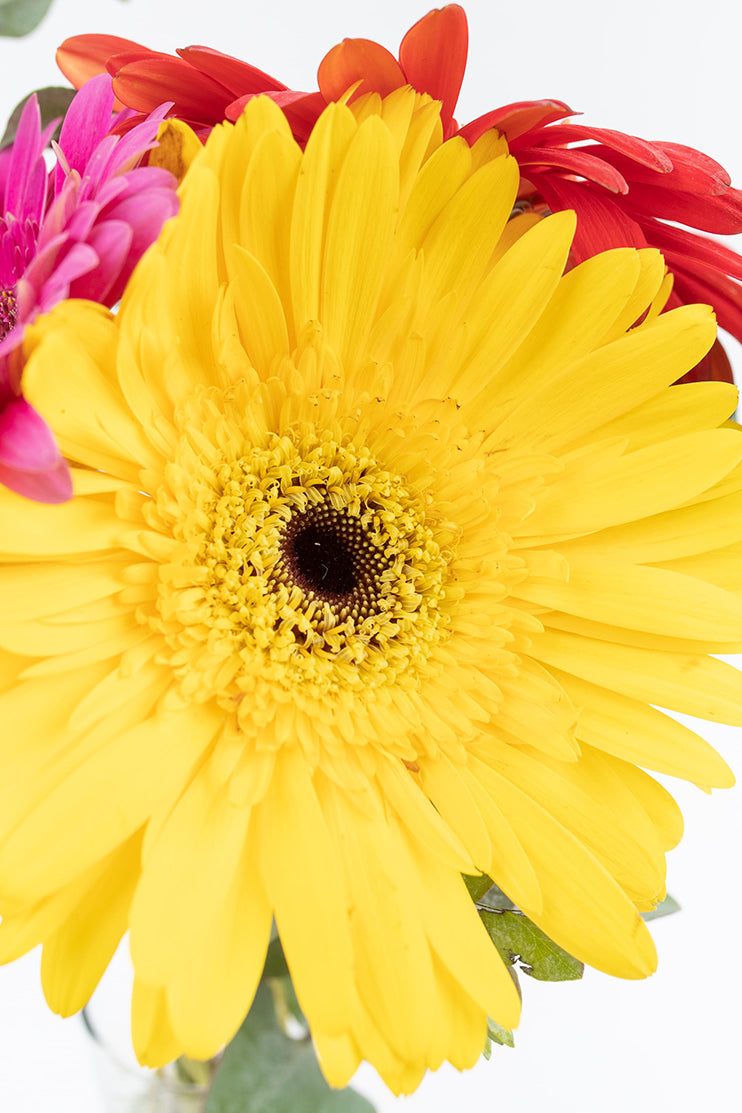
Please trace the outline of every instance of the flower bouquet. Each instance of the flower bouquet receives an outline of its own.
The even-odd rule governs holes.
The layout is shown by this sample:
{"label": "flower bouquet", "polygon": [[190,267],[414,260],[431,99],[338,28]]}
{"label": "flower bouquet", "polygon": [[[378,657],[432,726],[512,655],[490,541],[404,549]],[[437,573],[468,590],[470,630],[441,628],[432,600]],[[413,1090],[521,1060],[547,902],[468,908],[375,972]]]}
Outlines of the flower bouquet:
{"label": "flower bouquet", "polygon": [[645,919],[668,910],[664,854],[681,838],[681,812],[653,771],[714,788],[733,784],[731,769],[701,736],[660,709],[741,725],[740,675],[716,655],[741,652],[742,450],[731,371],[714,323],[740,338],[742,259],[705,234],[742,230],[742,198],[719,165],[698,151],[575,122],[566,103],[549,99],[498,106],[462,126],[453,118],[467,58],[467,17],[457,4],[427,14],[404,35],[397,56],[373,40],[345,39],[320,61],[316,90],[295,91],[246,61],[196,46],[167,55],[110,35],[80,35],[61,44],[57,62],[72,86],[59,128],[59,93],[24,99],[0,152],[0,560],[0,718],[0,962],[42,945],[42,981],[49,1006],[66,1017],[84,1008],[124,936],[133,958],[132,1039],[140,1063],[201,1081],[207,1113],[244,1108],[355,1112],[371,1106],[346,1086],[366,1060],[395,1094],[408,1093],[445,1061],[466,1070],[495,1044],[512,1044],[522,1002],[518,973],[550,981],[580,978],[584,964],[630,980],[652,974],[657,956]]}

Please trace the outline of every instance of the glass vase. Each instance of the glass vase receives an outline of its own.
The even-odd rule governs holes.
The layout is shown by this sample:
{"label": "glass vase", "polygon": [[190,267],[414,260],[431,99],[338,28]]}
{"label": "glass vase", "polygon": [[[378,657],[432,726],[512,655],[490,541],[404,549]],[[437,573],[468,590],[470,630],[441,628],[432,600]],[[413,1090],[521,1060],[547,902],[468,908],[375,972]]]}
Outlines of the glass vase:
{"label": "glass vase", "polygon": [[205,1063],[182,1058],[156,1071],[143,1067],[137,1062],[131,1042],[130,1015],[133,972],[126,942],[117,952],[91,1000],[81,1015],[90,1048],[91,1064],[101,1097],[100,1113],[204,1113],[218,1059]]}
{"label": "glass vase", "polygon": [[[83,1010],[82,1019],[90,1039],[94,1070],[102,1100],[101,1113],[204,1113],[211,1082],[210,1065],[178,1060],[159,1070],[151,1070],[127,1061],[105,1042],[88,1012]],[[201,1074],[200,1081],[188,1075]]]}

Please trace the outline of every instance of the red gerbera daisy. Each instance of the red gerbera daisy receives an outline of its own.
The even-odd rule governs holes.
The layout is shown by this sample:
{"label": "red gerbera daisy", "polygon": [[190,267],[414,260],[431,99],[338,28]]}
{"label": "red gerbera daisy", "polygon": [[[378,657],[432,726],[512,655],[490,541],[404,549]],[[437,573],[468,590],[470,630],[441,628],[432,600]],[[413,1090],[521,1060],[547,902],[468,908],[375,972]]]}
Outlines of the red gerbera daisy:
{"label": "red gerbera daisy", "polygon": [[[384,95],[405,83],[440,100],[445,136],[457,133],[471,143],[493,126],[503,133],[522,171],[521,196],[525,203],[542,210],[575,209],[578,219],[572,259],[575,263],[609,248],[623,246],[660,248],[676,278],[669,305],[700,301],[714,305],[721,326],[742,341],[742,258],[710,238],[674,225],[725,236],[742,231],[742,192],[731,188],[730,178],[720,165],[697,150],[668,142],[651,142],[613,130],[566,122],[576,112],[559,100],[526,101],[499,107],[460,128],[453,117],[466,66],[468,33],[465,11],[456,3],[429,12],[404,35],[398,57],[371,39],[346,39],[329,51],[318,67],[318,92],[297,92],[247,63],[199,45],[177,50],[177,57],[148,50],[140,44],[112,36],[84,35],[65,40],[56,55],[61,69],[75,85],[106,69],[114,76],[114,91],[123,105],[147,113],[164,100],[174,101],[173,111],[203,135],[218,121],[237,118],[250,98],[263,92],[283,107],[298,141],[305,142],[322,107],[356,85],[353,97],[372,91]],[[687,378],[732,378],[727,357],[719,344]]]}

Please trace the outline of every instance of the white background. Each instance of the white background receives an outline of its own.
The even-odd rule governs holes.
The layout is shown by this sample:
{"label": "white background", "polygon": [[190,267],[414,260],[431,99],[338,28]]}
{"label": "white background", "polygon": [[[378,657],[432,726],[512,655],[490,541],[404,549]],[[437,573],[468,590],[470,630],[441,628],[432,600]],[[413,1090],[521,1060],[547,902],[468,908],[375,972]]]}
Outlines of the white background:
{"label": "white background", "polygon": [[[674,791],[686,814],[686,839],[669,860],[669,886],[684,911],[653,926],[661,958],[658,974],[644,983],[621,982],[593,973],[580,983],[545,985],[524,979],[524,1019],[513,1050],[496,1049],[492,1060],[464,1076],[446,1070],[428,1078],[413,1098],[392,1099],[370,1070],[361,1071],[357,1086],[375,1100],[380,1113],[442,1113],[451,1109],[622,1113],[649,1110],[735,1109],[741,1089],[740,1054],[742,979],[739,956],[741,815],[739,789],[707,795],[681,784]],[[457,116],[461,123],[501,103],[552,96],[583,110],[588,123],[697,146],[722,162],[742,186],[742,136],[739,121],[740,16],[731,0],[706,0],[702,3],[619,0],[604,5],[584,0],[533,0],[520,6],[472,0],[467,5],[471,37],[469,68]],[[33,88],[61,82],[54,64],[54,48],[69,34],[106,30],[165,51],[198,42],[244,57],[295,88],[312,89],[318,61],[344,34],[378,39],[395,52],[403,32],[427,10],[426,0],[379,0],[374,4],[272,0],[271,4],[228,0],[56,0],[42,27],[26,40],[0,40],[0,116],[5,119],[16,102]],[[39,988],[36,955],[0,970],[0,1113],[104,1113],[94,1087],[78,1019],[62,1021],[48,1013]],[[710,726],[705,733],[741,773],[739,732]],[[742,378],[742,360],[734,347],[738,378]]]}

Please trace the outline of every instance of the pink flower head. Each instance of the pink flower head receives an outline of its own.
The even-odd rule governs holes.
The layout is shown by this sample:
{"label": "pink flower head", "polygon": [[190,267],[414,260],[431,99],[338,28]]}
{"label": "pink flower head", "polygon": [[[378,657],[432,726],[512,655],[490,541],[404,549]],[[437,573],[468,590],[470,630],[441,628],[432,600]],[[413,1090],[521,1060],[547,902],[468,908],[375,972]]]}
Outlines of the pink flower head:
{"label": "pink flower head", "polygon": [[39,501],[60,502],[72,495],[69,472],[47,425],[21,396],[19,348],[26,325],[67,297],[87,298],[112,307],[120,298],[127,281],[143,252],[157,237],[165,220],[177,212],[176,178],[164,169],[139,165],[144,154],[155,146],[158,128],[171,105],[161,105],[122,135],[111,133],[136,114],[127,109],[112,117],[114,102],[111,78],[102,74],[85,83],[73,100],[62,125],[55,168],[48,172],[43,153],[56,122],[42,132],[37,97],[31,96],[24,106],[14,144],[0,155],[0,482],[19,493]]}

